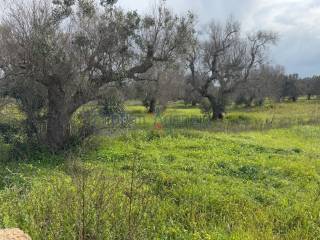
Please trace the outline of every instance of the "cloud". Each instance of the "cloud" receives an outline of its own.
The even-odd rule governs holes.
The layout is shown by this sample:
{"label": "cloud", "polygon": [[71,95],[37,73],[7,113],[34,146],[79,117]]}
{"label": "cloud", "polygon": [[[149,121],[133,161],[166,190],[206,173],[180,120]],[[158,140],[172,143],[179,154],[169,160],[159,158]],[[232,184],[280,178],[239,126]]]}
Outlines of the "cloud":
{"label": "cloud", "polygon": [[[176,11],[180,13],[191,10],[197,14],[200,24],[205,24],[213,19],[222,21],[231,15],[240,20],[245,31],[262,29],[271,30],[278,32],[280,36],[280,40],[277,46],[273,48],[270,58],[272,63],[284,65],[289,73],[298,73],[303,76],[316,74],[320,74],[320,0],[222,0],[167,0],[168,5]],[[119,0],[119,4],[126,8],[137,9],[141,12],[145,12],[154,1],[152,0]]]}
{"label": "cloud", "polygon": [[280,35],[280,41],[277,47],[273,49],[272,53],[273,63],[281,64],[286,67],[288,72],[296,72],[303,76],[308,76],[320,73],[320,60],[319,62],[320,52],[319,44],[320,42],[320,27],[318,23],[320,22],[320,2],[316,0],[284,0],[280,1],[272,0],[267,1],[261,0],[255,7],[251,16],[245,21],[247,26],[251,26],[253,28],[265,28],[277,31]]}
{"label": "cloud", "polygon": [[[212,19],[222,21],[231,15],[242,22],[242,26],[245,31],[249,31],[261,29],[277,31],[280,36],[280,40],[277,46],[273,48],[270,55],[270,59],[272,63],[284,65],[289,73],[298,73],[303,76],[308,76],[320,73],[320,0],[166,0],[169,7],[180,14],[190,10],[198,15],[199,26],[206,24],[212,20]],[[117,4],[126,9],[137,10],[141,13],[148,12],[157,0],[119,0]],[[4,9],[9,0],[0,0],[0,7]]]}

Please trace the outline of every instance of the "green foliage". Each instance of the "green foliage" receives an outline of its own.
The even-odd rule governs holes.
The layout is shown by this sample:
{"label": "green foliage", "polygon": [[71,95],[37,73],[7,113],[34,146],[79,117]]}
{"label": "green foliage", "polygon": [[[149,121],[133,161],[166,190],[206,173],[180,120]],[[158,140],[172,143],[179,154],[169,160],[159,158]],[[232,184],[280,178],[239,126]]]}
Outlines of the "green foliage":
{"label": "green foliage", "polygon": [[227,121],[234,124],[239,124],[241,123],[250,124],[250,123],[252,120],[252,118],[248,116],[244,115],[228,115],[226,118]]}
{"label": "green foliage", "polygon": [[244,105],[249,107],[253,101],[253,96],[252,98],[247,96],[244,94],[240,94],[236,97],[235,102],[235,104],[238,105]]}
{"label": "green foliage", "polygon": [[[122,177],[118,177],[96,169],[92,166],[85,167],[80,165],[75,165],[67,169],[67,173],[51,171],[53,174],[32,180],[32,185],[27,193],[22,194],[18,188],[11,188],[3,191],[0,196],[2,204],[0,208],[1,210],[0,226],[5,226],[7,227],[19,225],[22,229],[28,229],[29,234],[35,239],[129,239],[128,234],[133,234],[140,240],[148,235],[142,222],[149,220],[143,215],[150,210],[144,206],[140,201],[149,201],[148,197],[143,188],[135,189],[134,191],[130,190],[130,181]],[[22,196],[24,197],[14,205],[11,205],[12,201],[9,199],[16,199]],[[131,219],[128,219],[128,211],[131,211],[130,215]],[[130,193],[134,197],[131,201]]]}
{"label": "green foliage", "polygon": [[[130,132],[116,136],[96,136],[86,140],[82,147],[65,155],[53,155],[43,150],[36,151],[19,162],[0,162],[0,227],[19,227],[31,235],[33,239],[215,239],[232,239],[236,240],[249,239],[298,239],[311,240],[319,238],[320,187],[319,162],[320,151],[318,144],[320,137],[319,122],[313,121],[319,108],[318,103],[299,102],[276,104],[271,107],[240,109],[231,112],[219,126],[215,123],[204,132],[190,128],[174,128],[167,131],[165,126],[156,128],[152,117],[148,115],[145,129]],[[178,108],[177,105],[169,106],[165,114],[172,115],[201,116],[200,110],[192,108]],[[239,131],[230,128],[222,131],[227,126],[253,126],[266,121],[273,121],[269,130],[259,131]],[[128,106],[127,110],[131,113],[144,114],[143,107]],[[277,121],[281,122],[286,118],[289,124],[278,128]],[[4,145],[10,147],[0,141],[0,151]]]}
{"label": "green foliage", "polygon": [[200,102],[200,106],[201,112],[207,116],[211,116],[212,112],[212,109],[210,101],[206,98],[202,98]]}
{"label": "green foliage", "polygon": [[110,117],[114,115],[119,115],[124,113],[125,111],[124,101],[123,100],[119,94],[112,94],[114,95],[109,95],[100,100],[100,104],[102,107],[101,111],[102,115],[106,117]]}
{"label": "green foliage", "polygon": [[9,158],[9,154],[10,150],[11,149],[9,144],[6,144],[2,138],[0,138],[0,163],[5,161]]}
{"label": "green foliage", "polygon": [[[14,124],[6,123],[0,123],[0,135],[1,135],[4,142],[14,144],[16,142],[17,136],[18,134],[19,136],[19,129],[18,127],[13,125]],[[21,129],[20,130],[21,132]]]}

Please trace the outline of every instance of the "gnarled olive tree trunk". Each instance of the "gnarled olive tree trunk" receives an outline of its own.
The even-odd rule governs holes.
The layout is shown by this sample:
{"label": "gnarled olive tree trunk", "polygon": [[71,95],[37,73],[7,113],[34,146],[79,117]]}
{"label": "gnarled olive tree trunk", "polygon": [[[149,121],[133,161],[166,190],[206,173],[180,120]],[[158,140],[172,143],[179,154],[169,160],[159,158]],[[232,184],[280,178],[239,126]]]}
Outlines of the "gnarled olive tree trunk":
{"label": "gnarled olive tree trunk", "polygon": [[224,118],[225,108],[225,104],[223,99],[220,99],[210,95],[211,96],[207,96],[208,99],[210,103],[212,111],[212,114],[211,119],[214,120],[220,120]]}
{"label": "gnarled olive tree trunk", "polygon": [[62,87],[56,83],[52,83],[48,88],[48,100],[47,133],[46,138],[49,145],[51,149],[55,150],[62,149],[65,145],[69,139],[70,135],[70,122],[72,114],[69,110],[67,102],[67,97]]}
{"label": "gnarled olive tree trunk", "polygon": [[148,112],[149,113],[155,113],[156,109],[156,100],[155,99],[151,99],[149,103]]}

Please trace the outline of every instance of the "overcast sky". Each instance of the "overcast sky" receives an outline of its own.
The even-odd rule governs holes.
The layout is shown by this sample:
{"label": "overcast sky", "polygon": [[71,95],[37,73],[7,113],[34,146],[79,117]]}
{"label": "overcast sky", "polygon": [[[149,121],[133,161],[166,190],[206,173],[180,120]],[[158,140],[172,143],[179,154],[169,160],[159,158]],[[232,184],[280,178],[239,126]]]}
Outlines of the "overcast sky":
{"label": "overcast sky", "polygon": [[[176,11],[182,13],[190,9],[198,15],[199,24],[203,25],[213,19],[222,21],[226,18],[231,15],[242,22],[242,27],[247,31],[254,29],[258,29],[273,30],[278,32],[280,36],[280,40],[277,47],[274,47],[269,58],[271,63],[284,65],[288,73],[298,73],[302,76],[311,76],[315,74],[320,74],[320,0],[167,0],[168,5]],[[118,5],[128,9],[135,9],[142,13],[150,9],[155,0],[119,0]]]}
{"label": "overcast sky", "polygon": [[[280,40],[277,46],[272,48],[272,51],[269,57],[270,63],[284,65],[288,73],[299,73],[302,77],[316,75],[320,75],[320,0],[167,0],[168,5],[174,10],[181,14],[191,9],[198,17],[199,26],[202,26],[209,22],[213,19],[222,21],[231,15],[242,22],[242,26],[245,31],[249,31],[253,29],[257,29],[272,30],[278,32],[280,36]],[[126,9],[138,10],[141,14],[151,9],[156,0],[118,0],[117,4]],[[5,7],[4,2],[17,1],[15,0],[0,0],[0,8]]]}

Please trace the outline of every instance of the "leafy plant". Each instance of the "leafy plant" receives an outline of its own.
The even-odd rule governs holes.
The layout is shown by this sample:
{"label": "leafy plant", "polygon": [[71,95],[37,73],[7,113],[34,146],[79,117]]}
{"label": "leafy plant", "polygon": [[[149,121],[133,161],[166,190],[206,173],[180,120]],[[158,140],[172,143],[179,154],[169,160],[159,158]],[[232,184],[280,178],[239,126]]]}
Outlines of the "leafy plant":
{"label": "leafy plant", "polygon": [[119,94],[112,94],[114,95],[109,95],[102,98],[99,102],[102,107],[101,112],[102,115],[106,117],[111,117],[114,115],[120,115],[124,113],[125,113],[125,109],[124,102],[122,98]]}

